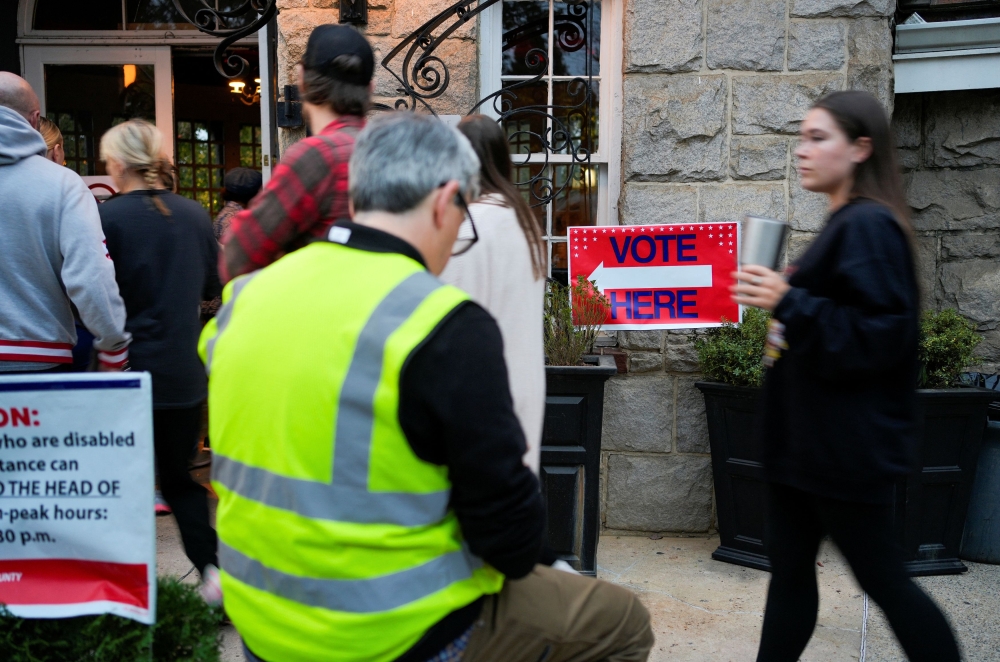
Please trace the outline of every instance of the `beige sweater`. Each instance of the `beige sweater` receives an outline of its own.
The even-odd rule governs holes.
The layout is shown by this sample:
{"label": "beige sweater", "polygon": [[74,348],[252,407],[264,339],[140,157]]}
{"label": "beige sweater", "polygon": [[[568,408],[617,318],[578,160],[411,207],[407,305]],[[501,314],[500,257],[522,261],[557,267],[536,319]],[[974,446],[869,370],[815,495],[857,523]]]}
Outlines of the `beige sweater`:
{"label": "beige sweater", "polygon": [[465,290],[496,319],[503,338],[505,359],[514,408],[525,435],[528,450],[524,458],[526,465],[539,474],[540,448],[545,405],[545,383],[543,333],[544,278],[534,279],[528,243],[518,223],[514,210],[501,204],[499,196],[488,196],[481,201],[469,206],[480,239],[467,253],[451,259],[441,276],[441,280]]}

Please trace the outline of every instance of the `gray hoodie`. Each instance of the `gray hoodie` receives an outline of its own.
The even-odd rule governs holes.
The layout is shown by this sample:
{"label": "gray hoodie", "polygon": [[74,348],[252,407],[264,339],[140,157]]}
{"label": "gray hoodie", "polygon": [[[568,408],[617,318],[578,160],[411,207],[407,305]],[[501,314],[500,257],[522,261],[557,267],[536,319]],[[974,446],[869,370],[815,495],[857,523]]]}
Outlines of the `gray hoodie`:
{"label": "gray hoodie", "polygon": [[101,223],[94,197],[76,173],[45,158],[46,146],[40,134],[18,113],[0,105],[0,327],[0,372],[44,369],[72,361],[71,349],[77,340],[71,303],[77,308],[82,322],[94,335],[100,361],[113,366],[126,361],[130,335],[124,330],[126,313],[115,279],[114,266],[106,251]]}

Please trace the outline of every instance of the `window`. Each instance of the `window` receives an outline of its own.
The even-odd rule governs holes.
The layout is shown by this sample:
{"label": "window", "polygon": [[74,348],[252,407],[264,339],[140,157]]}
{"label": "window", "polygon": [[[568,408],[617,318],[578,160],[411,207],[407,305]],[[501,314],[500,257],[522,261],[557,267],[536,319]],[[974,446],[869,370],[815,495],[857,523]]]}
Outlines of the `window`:
{"label": "window", "polygon": [[262,166],[261,137],[261,127],[257,125],[242,124],[240,128],[240,145],[239,150],[240,162],[240,166],[260,170]]}
{"label": "window", "polygon": [[[617,183],[612,191],[608,181],[617,181],[621,131],[610,120],[611,90],[621,86],[620,0],[586,0],[577,3],[564,0],[504,0],[484,12],[483,29],[494,33],[481,44],[482,97],[489,99],[480,109],[498,116],[507,135],[514,164],[513,179],[538,214],[549,249],[550,272],[557,277],[563,276],[567,267],[566,227],[617,223]],[[611,26],[618,20],[617,34]]]}
{"label": "window", "polygon": [[224,173],[224,139],[222,122],[210,122],[178,121],[176,125],[176,141],[178,176],[178,193],[201,203],[210,213],[215,214],[220,210],[224,203],[221,197]]}
{"label": "window", "polygon": [[[177,10],[172,0],[92,0],[88,3],[77,0],[38,0],[33,19],[33,27],[37,30],[96,30],[105,31],[136,30],[196,30]],[[215,0],[209,4],[222,13],[237,10],[246,4],[245,0]],[[181,0],[181,5],[189,17],[194,19],[197,11],[206,6],[199,0]],[[229,17],[227,28],[241,27],[252,22],[253,14]]]}
{"label": "window", "polygon": [[63,136],[64,143],[65,165],[82,176],[95,175],[95,166],[92,124],[89,117],[78,119],[76,114],[64,112],[48,112],[47,117],[58,126]]}

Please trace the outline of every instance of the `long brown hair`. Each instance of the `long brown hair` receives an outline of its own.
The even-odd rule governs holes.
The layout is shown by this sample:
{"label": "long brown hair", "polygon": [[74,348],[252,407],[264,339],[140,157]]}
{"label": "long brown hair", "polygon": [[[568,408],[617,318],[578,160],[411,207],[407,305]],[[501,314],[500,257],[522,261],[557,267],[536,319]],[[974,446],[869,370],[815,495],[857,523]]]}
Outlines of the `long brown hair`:
{"label": "long brown hair", "polygon": [[829,113],[851,142],[865,136],[871,140],[872,152],[869,158],[855,167],[854,182],[851,193],[852,197],[863,197],[880,202],[890,208],[898,221],[908,235],[912,236],[912,228],[909,218],[909,207],[906,202],[892,134],[887,116],[883,108],[869,92],[857,90],[835,92],[824,96],[814,104],[813,108],[821,108]]}
{"label": "long brown hair", "polygon": [[509,145],[503,131],[495,120],[484,115],[477,114],[464,117],[458,125],[459,131],[469,140],[481,163],[480,176],[482,194],[499,194],[507,205],[514,210],[519,224],[528,242],[535,279],[544,278],[546,270],[546,247],[542,237],[542,229],[537,218],[521,194],[511,182],[512,164],[509,153]]}

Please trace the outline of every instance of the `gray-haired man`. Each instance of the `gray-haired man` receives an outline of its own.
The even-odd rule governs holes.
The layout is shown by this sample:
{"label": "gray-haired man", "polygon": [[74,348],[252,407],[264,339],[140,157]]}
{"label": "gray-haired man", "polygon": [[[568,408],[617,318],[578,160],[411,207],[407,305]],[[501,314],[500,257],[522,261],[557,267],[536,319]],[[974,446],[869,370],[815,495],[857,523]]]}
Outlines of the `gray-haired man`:
{"label": "gray-haired man", "polygon": [[[464,293],[436,280],[451,255],[470,246],[476,234],[461,227],[468,214],[464,200],[477,197],[478,160],[465,138],[434,118],[401,112],[376,119],[359,136],[350,165],[350,193],[355,219],[332,226],[327,242],[311,244],[267,268],[229,284],[223,309],[201,338],[210,376],[211,423],[223,586],[227,611],[246,643],[249,660],[504,660],[645,660],[653,643],[648,614],[631,592],[609,584],[538,565],[544,530],[544,510],[536,477],[522,462],[526,444],[511,403],[499,329],[493,319]],[[258,358],[275,357],[264,367]]]}

